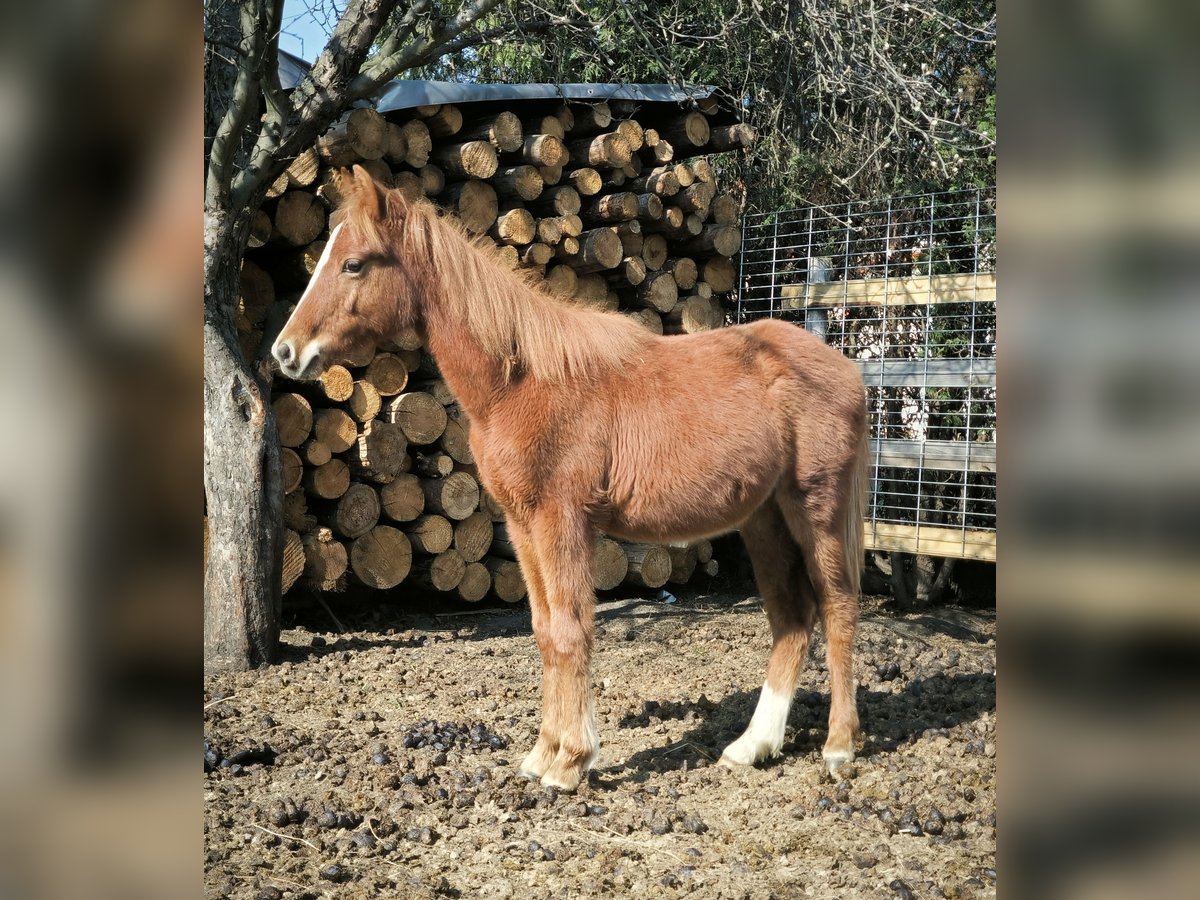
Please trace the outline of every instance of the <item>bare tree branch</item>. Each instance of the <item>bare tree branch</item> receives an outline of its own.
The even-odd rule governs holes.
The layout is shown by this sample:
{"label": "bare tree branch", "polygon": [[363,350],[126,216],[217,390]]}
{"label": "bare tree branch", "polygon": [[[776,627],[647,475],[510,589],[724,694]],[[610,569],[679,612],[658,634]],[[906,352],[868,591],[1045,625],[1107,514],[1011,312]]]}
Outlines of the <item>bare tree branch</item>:
{"label": "bare tree branch", "polygon": [[243,37],[237,62],[238,72],[231,100],[212,143],[205,196],[225,206],[230,195],[234,160],[243,131],[258,100],[259,82],[256,72],[256,61],[261,55],[263,36],[262,22],[257,14],[260,10],[256,5],[247,2],[241,5],[239,18]]}
{"label": "bare tree branch", "polygon": [[512,37],[514,31],[526,38],[543,33],[554,27],[579,24],[573,20],[551,19],[541,19],[537,20],[525,20],[503,25],[499,25],[484,31],[473,30],[460,35],[453,40],[449,41],[440,48],[438,55],[454,53],[469,47],[474,47]]}
{"label": "bare tree branch", "polygon": [[396,23],[393,31],[381,46],[373,61],[369,61],[364,67],[364,74],[370,76],[380,60],[387,60],[396,55],[413,35],[421,18],[430,10],[432,5],[431,0],[416,0],[410,7],[400,21]]}
{"label": "bare tree branch", "polygon": [[[262,128],[246,169],[236,179],[233,190],[239,202],[244,203],[260,189],[280,162],[296,154],[315,138],[318,131],[328,123],[340,108],[348,104],[347,89],[366,58],[372,44],[396,5],[396,0],[350,0],[324,49],[301,83],[292,93],[287,114],[277,122],[268,119]],[[272,54],[271,66],[277,65],[277,54]]]}
{"label": "bare tree branch", "polygon": [[328,101],[332,91],[342,92],[358,75],[373,43],[397,5],[395,0],[349,0],[346,10],[335,27],[329,41],[310,71],[295,91],[293,106],[302,119],[308,118],[306,113],[313,101]]}
{"label": "bare tree branch", "polygon": [[462,7],[457,15],[450,19],[429,37],[414,41],[386,57],[377,56],[364,67],[362,74],[353,81],[350,88],[351,96],[358,99],[370,96],[402,72],[427,62],[443,53],[446,46],[472,27],[475,23],[498,5],[499,0],[474,0]]}
{"label": "bare tree branch", "polygon": [[263,155],[278,149],[287,121],[290,105],[280,85],[278,66],[278,44],[282,23],[283,0],[263,0],[262,17],[265,22],[265,50],[256,62],[258,78],[265,104],[265,111],[256,144],[249,163],[244,171],[240,173],[233,188],[233,203],[235,208],[245,205],[253,191],[259,187],[265,179],[266,162],[260,158],[259,148],[263,148]]}

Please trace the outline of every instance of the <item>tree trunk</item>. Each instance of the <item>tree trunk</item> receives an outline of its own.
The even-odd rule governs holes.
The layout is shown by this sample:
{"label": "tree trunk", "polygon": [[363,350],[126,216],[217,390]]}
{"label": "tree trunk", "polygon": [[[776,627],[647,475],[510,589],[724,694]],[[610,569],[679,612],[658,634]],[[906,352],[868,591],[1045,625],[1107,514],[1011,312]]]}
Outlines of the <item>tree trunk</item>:
{"label": "tree trunk", "polygon": [[256,377],[240,351],[233,316],[238,299],[241,256],[254,209],[244,208],[233,214],[206,204],[204,258],[204,480],[209,532],[209,541],[204,580],[204,661],[206,673],[246,670],[275,660],[282,612],[283,498],[279,444],[268,386]]}

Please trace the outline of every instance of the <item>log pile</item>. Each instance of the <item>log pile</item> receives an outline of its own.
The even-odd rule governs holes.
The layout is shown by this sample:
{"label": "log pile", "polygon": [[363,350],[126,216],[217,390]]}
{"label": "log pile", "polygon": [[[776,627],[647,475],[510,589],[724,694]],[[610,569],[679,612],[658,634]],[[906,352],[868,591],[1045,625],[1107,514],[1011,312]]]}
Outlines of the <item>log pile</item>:
{"label": "log pile", "polygon": [[[328,235],[328,216],[339,201],[336,168],[356,163],[412,198],[426,196],[505,249],[513,266],[534,269],[563,301],[625,312],[659,334],[688,334],[724,325],[723,300],[735,288],[740,202],[721,188],[708,155],[751,146],[755,133],[747,126],[714,124],[706,113],[667,104],[598,103],[478,114],[470,104],[421,107],[385,117],[370,108],[354,109],[291,164],[253,224],[237,320],[246,355],[264,355],[318,262]],[[331,369],[318,383],[295,383],[277,378],[273,403],[282,445],[287,535],[283,584],[333,591],[354,583],[384,590],[402,585],[476,602],[490,596],[515,604],[527,594],[499,508],[480,486],[467,440],[470,425],[414,333],[408,333],[371,355]],[[717,573],[709,541],[678,547],[626,543],[600,537],[593,576],[597,589],[658,588]]]}

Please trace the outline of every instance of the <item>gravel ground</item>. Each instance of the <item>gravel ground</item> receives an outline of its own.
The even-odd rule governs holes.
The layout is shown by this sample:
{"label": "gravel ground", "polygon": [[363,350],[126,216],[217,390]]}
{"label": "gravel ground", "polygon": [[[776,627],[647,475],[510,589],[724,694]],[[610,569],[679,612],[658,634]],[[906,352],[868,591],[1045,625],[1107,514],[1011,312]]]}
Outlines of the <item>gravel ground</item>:
{"label": "gravel ground", "polygon": [[877,598],[865,599],[856,656],[864,744],[849,773],[829,778],[819,760],[828,710],[828,677],[818,633],[792,710],[783,758],[756,769],[732,772],[714,764],[721,751],[747,724],[764,674],[770,631],[756,599],[740,594],[682,596],[676,604],[631,600],[599,606],[594,679],[602,747],[598,768],[575,795],[560,795],[518,778],[515,769],[537,736],[541,671],[525,608],[437,616],[402,614],[388,607],[342,617],[351,630],[340,635],[293,627],[284,632],[283,662],[264,670],[205,679],[205,862],[207,898],[673,896],[882,898],[995,897],[995,614],[949,607],[900,616]]}

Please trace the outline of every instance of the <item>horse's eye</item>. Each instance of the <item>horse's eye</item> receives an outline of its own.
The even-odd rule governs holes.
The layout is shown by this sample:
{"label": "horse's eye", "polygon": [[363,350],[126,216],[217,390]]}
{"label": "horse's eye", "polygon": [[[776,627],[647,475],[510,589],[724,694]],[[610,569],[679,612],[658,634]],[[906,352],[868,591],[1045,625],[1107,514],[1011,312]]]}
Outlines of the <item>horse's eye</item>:
{"label": "horse's eye", "polygon": [[343,264],[342,270],[347,273],[354,274],[361,272],[363,265],[363,261],[358,259],[347,259]]}

